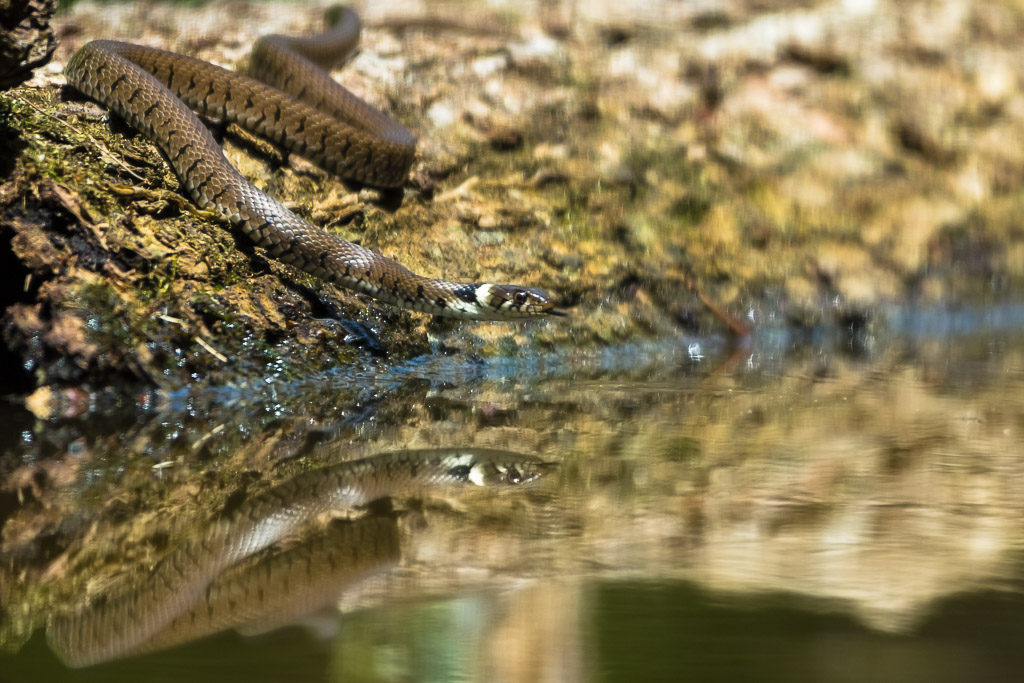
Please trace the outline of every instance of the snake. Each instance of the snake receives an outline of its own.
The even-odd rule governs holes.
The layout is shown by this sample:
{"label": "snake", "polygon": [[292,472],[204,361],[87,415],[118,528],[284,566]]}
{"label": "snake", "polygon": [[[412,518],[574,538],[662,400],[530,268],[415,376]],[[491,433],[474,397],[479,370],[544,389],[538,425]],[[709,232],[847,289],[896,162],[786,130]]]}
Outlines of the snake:
{"label": "snake", "polygon": [[214,211],[277,259],[331,283],[405,309],[440,316],[472,320],[506,320],[563,314],[546,291],[527,286],[452,281],[418,275],[394,260],[314,226],[252,184],[232,166],[199,115],[237,125],[307,159],[334,174],[357,183],[385,188],[401,187],[415,158],[415,139],[405,128],[334,81],[326,69],[350,55],[357,45],[361,28],[357,15],[349,8],[336,8],[334,23],[323,34],[302,38],[268,34],[255,41],[247,76],[191,57],[146,46],[108,40],[94,40],[80,47],[65,65],[67,84],[108,108],[156,143],[197,207]]}
{"label": "snake", "polygon": [[277,625],[304,605],[337,597],[338,586],[349,584],[398,561],[398,532],[391,517],[371,516],[348,523],[331,524],[327,531],[302,542],[297,549],[263,558],[260,553],[297,536],[323,516],[344,514],[385,497],[467,485],[495,488],[526,485],[547,474],[554,465],[532,456],[501,450],[470,448],[396,451],[305,472],[242,503],[231,513],[213,520],[176,546],[138,581],[84,602],[78,608],[52,616],[46,630],[50,647],[68,666],[81,667],[124,656],[156,650],[221,630],[239,622],[262,621]]}

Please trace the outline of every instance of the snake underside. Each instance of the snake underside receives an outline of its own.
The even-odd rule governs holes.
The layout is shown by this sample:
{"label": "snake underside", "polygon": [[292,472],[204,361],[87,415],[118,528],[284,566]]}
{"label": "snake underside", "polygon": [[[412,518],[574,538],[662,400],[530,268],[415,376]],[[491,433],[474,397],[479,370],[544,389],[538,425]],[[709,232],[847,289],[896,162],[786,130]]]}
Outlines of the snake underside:
{"label": "snake underside", "polygon": [[195,113],[235,123],[313,161],[332,173],[361,183],[394,188],[403,183],[415,154],[415,141],[405,129],[337,84],[323,68],[355,48],[360,26],[354,13],[345,9],[337,26],[323,35],[302,39],[279,36],[263,36],[252,49],[251,78],[187,56],[148,47],[106,40],[92,41],[76,51],[64,70],[70,85],[105,105],[153,140],[161,149],[196,205],[215,210],[276,258],[327,281],[407,309],[444,316],[478,320],[498,320],[558,313],[550,296],[538,289],[513,285],[456,282],[417,275],[391,259],[315,227],[251,184],[229,163],[215,139]]}

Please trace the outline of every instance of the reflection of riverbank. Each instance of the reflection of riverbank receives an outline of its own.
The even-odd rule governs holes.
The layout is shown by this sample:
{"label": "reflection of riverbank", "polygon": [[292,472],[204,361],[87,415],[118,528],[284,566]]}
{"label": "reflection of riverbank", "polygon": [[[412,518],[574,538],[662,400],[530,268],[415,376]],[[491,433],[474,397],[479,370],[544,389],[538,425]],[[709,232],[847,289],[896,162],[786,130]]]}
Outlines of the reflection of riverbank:
{"label": "reflection of riverbank", "polygon": [[[640,374],[597,372],[515,383],[503,378],[410,385],[382,394],[375,404],[342,405],[310,395],[307,415],[257,422],[224,417],[245,407],[240,403],[216,415],[160,416],[129,434],[135,453],[153,449],[153,459],[106,455],[125,451],[125,430],[83,435],[61,457],[41,458],[18,475],[24,502],[12,508],[4,527],[3,604],[12,614],[46,614],[49,607],[39,596],[62,596],[64,602],[117,571],[98,548],[124,548],[123,566],[151,566],[186,534],[174,516],[236,506],[241,472],[254,492],[310,466],[327,464],[340,451],[356,453],[415,444],[443,444],[470,434],[475,444],[526,451],[561,464],[558,474],[524,495],[500,496],[468,491],[455,503],[399,504],[408,513],[397,520],[404,553],[396,569],[347,592],[343,601],[350,610],[462,593],[469,587],[542,589],[549,581],[686,581],[738,597],[789,593],[853,615],[875,628],[909,635],[928,620],[931,608],[957,593],[1019,585],[1024,476],[1019,444],[1024,415],[1024,358],[1013,338],[991,337],[927,338],[851,354],[804,348],[778,361],[763,347],[754,347],[739,365],[695,376],[693,364],[645,366]],[[162,425],[174,425],[190,438],[175,459]],[[41,450],[50,426],[24,450]],[[161,548],[158,522],[171,524]],[[247,423],[247,434],[217,426]],[[357,423],[349,419],[358,409],[371,416]],[[85,429],[86,423],[68,422],[60,430]]]}
{"label": "reflection of riverbank", "polygon": [[839,601],[876,627],[897,630],[912,628],[926,614],[932,600],[959,592],[1001,585],[1006,578],[1020,577],[1020,552],[1024,535],[1024,469],[1021,458],[1021,429],[1024,406],[1020,353],[997,357],[946,347],[939,356],[947,361],[906,366],[898,356],[868,366],[832,361],[813,374],[796,368],[756,393],[725,377],[694,398],[672,429],[673,408],[654,405],[644,418],[666,427],[653,437],[640,434],[625,443],[617,468],[627,467],[629,486],[612,485],[589,496],[599,510],[615,502],[618,512],[595,527],[592,557],[640,578],[656,566],[714,589],[736,591],[785,591]]}
{"label": "reflection of riverbank", "polygon": [[[909,634],[927,617],[933,604],[957,593],[1000,588],[1022,576],[1024,481],[1020,442],[1024,413],[1024,360],[1019,345],[1004,339],[927,339],[914,346],[876,349],[868,361],[823,353],[780,365],[761,357],[770,372],[733,371],[702,380],[629,381],[598,377],[530,386],[529,401],[502,400],[501,385],[438,391],[427,409],[449,417],[471,406],[481,439],[529,441],[538,452],[566,453],[558,490],[549,500],[532,499],[533,538],[479,548],[516,575],[654,580],[683,579],[732,594],[793,593],[851,612],[874,628]],[[444,592],[443,578],[473,557],[431,552],[446,537],[441,525],[433,525],[403,564],[430,568],[430,572],[400,571],[386,581],[393,591],[396,580],[410,593]],[[513,425],[501,416],[516,411]]]}

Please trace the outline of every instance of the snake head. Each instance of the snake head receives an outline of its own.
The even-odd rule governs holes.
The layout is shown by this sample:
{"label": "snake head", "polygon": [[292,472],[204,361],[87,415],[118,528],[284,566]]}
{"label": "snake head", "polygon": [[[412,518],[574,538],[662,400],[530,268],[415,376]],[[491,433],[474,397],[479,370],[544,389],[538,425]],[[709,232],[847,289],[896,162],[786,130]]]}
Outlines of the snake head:
{"label": "snake head", "polygon": [[566,316],[564,312],[554,309],[555,303],[551,296],[539,289],[514,285],[480,285],[477,289],[476,294],[477,300],[493,312],[496,319],[531,317],[545,315]]}
{"label": "snake head", "polygon": [[537,480],[555,468],[556,464],[532,459],[521,459],[517,461],[495,460],[487,462],[477,462],[472,469],[468,479],[474,483],[485,486],[496,486],[500,485],[511,486],[523,485]]}
{"label": "snake head", "polygon": [[462,451],[452,459],[453,464],[447,474],[453,478],[480,486],[517,486],[536,481],[555,469],[557,464],[524,454],[499,450],[470,448]]}

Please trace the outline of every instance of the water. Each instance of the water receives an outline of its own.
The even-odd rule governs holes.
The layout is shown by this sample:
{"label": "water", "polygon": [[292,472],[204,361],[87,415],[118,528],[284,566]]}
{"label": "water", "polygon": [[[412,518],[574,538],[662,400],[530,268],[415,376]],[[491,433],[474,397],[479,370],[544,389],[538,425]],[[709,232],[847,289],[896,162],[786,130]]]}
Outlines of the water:
{"label": "water", "polygon": [[[950,681],[1015,680],[1024,666],[1024,349],[1018,310],[900,315],[878,333],[861,330],[762,331],[740,349],[721,339],[684,339],[591,353],[525,354],[495,362],[437,355],[395,367],[374,365],[287,386],[264,386],[148,399],[146,406],[40,423],[12,412],[3,457],[10,484],[0,496],[4,556],[0,568],[0,682],[73,680],[524,681],[678,680]],[[384,452],[455,447],[523,452],[559,464],[539,480],[522,486],[421,487],[368,510],[345,510],[342,521],[319,522],[230,569],[206,592],[227,594],[272,563],[305,570],[277,580],[286,605],[306,604],[303,590],[326,577],[315,612],[279,629],[272,614],[245,615],[225,630],[145,654],[121,654],[93,666],[67,669],[46,639],[47,623],[103,603],[119,591],[146,592],[152,568],[228,514],[301,473]],[[368,524],[394,535],[396,547],[359,575],[316,571],[315,547],[350,553],[343,536]]]}

